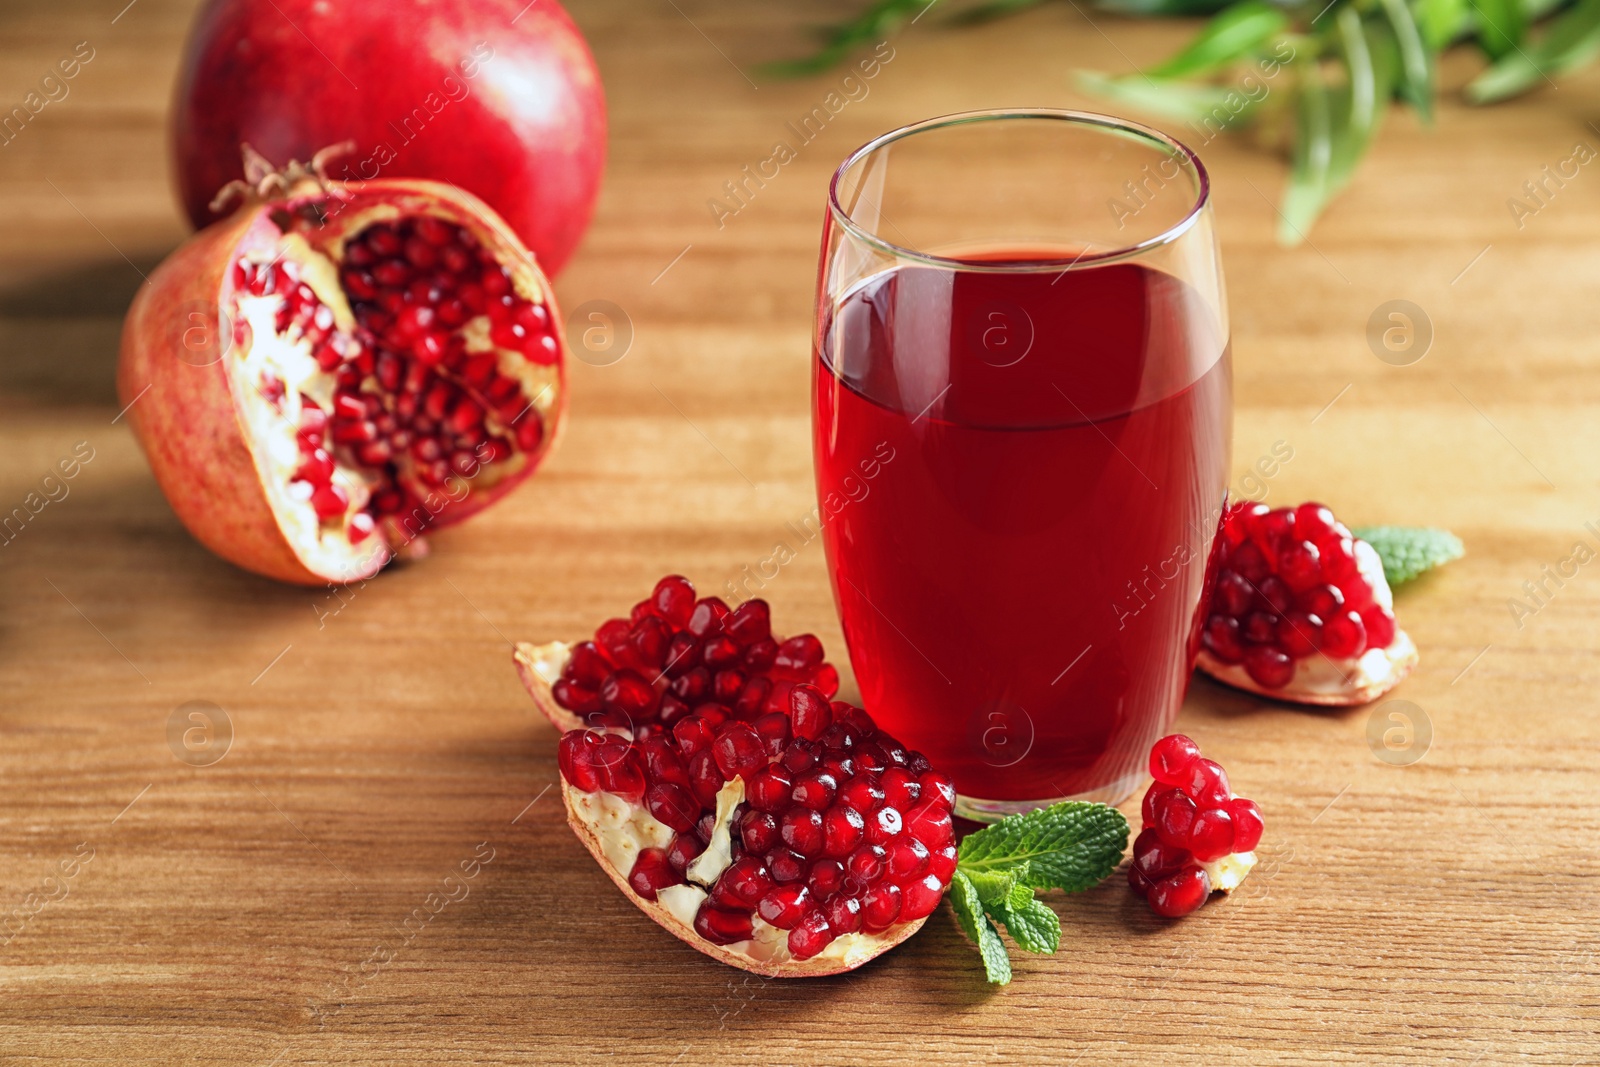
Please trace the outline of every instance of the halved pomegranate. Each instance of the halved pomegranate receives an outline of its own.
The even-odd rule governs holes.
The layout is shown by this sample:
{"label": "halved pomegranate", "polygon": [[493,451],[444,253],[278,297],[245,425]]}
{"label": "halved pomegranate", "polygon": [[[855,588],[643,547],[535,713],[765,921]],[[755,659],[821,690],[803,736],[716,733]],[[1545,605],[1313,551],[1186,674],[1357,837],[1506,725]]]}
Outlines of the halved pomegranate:
{"label": "halved pomegranate", "polygon": [[524,245],[485,204],[453,187],[417,180],[327,181],[319,160],[277,171],[247,148],[243,204],[231,217],[196,234],[164,261],[137,296],[124,323],[118,392],[163,491],[184,524],[209,549],[244,568],[285,581],[314,584],[365,579],[431,527],[457,522],[482,509],[531,474],[553,443],[565,405],[564,345],[549,285]]}
{"label": "halved pomegranate", "polygon": [[[750,601],[731,612],[715,597],[697,601],[687,580],[671,575],[625,620],[606,623],[594,643],[517,646],[517,668],[539,708],[564,732],[558,752],[568,824],[630,901],[675,936],[721,962],[770,977],[822,976],[856,968],[909,937],[938,906],[958,864],[952,822],[953,782],[878,728],[862,709],[828,698],[838,679],[810,634],[781,643],[771,637],[765,603]],[[689,709],[672,686],[702,669],[712,687]],[[730,670],[741,675],[740,685],[718,682]]]}
{"label": "halved pomegranate", "polygon": [[1307,503],[1294,508],[1269,509],[1263,504],[1230,504],[1223,517],[1216,582],[1196,664],[1205,673],[1239,688],[1284,700],[1330,706],[1356,705],[1372,701],[1398,684],[1418,661],[1416,646],[1396,624],[1391,593],[1378,552],[1357,538],[1323,504]]}

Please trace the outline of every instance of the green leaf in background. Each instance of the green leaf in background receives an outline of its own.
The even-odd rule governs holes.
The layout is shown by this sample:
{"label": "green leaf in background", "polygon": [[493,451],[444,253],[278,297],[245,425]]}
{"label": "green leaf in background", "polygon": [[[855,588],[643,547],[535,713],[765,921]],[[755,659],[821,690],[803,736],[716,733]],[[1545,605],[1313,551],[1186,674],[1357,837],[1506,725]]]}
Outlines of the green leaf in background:
{"label": "green leaf in background", "polygon": [[1018,878],[1019,883],[1036,888],[1060,888],[1070,892],[1081,891],[1099,883],[1118,865],[1126,848],[1129,832],[1127,821],[1118,810],[1102,804],[1083,802],[1064,802],[1042,810],[1010,816],[999,822],[969,835],[960,842],[957,866],[970,872],[1016,871],[1023,860],[1028,865]]}
{"label": "green leaf in background", "polygon": [[1436,52],[1441,50],[1461,36],[1473,23],[1469,0],[1417,0],[1414,11],[1415,19],[1427,48]]}
{"label": "green leaf in background", "polygon": [[1240,0],[1215,17],[1191,43],[1170,59],[1146,71],[1148,77],[1162,79],[1181,78],[1214,71],[1238,62],[1288,28],[1289,19],[1282,9],[1262,0]]}
{"label": "green leaf in background", "polygon": [[1398,52],[1401,72],[1400,95],[1416,109],[1425,121],[1431,121],[1433,100],[1435,93],[1433,56],[1406,0],[1380,0],[1381,6],[1388,20]]}
{"label": "green leaf in background", "polygon": [[1103,0],[1094,7],[1108,12],[1136,17],[1209,15],[1226,8],[1231,0]]}
{"label": "green leaf in background", "polygon": [[968,937],[977,946],[984,964],[987,979],[991,984],[1005,985],[1011,981],[1012,974],[1007,951],[995,927],[984,912],[977,890],[963,872],[958,869],[954,874],[949,896],[959,924]]}
{"label": "green leaf in background", "polygon": [[1537,43],[1507,54],[1467,86],[1466,95],[1470,101],[1481,104],[1499,101],[1545,83],[1552,75],[1561,74],[1590,62],[1600,50],[1600,0],[1581,0],[1557,18]]}
{"label": "green leaf in background", "polygon": [[1372,545],[1382,561],[1386,580],[1391,587],[1407,582],[1436,567],[1462,557],[1465,548],[1458,537],[1446,530],[1426,527],[1372,526],[1356,528],[1352,532],[1356,537]]}
{"label": "green leaf in background", "polygon": [[1025,951],[1037,954],[1053,954],[1059,946],[1061,930],[1059,917],[1047,904],[1036,898],[1031,887],[1018,884],[1007,897],[987,905],[994,918],[1004,925],[1007,933]]}
{"label": "green leaf in background", "polygon": [[1236,90],[1221,86],[1178,84],[1154,80],[1140,74],[1114,78],[1088,71],[1079,71],[1077,81],[1085,91],[1147,112],[1175,122],[1202,122],[1219,111],[1229,115],[1228,98],[1241,96]]}
{"label": "green leaf in background", "polygon": [[818,52],[802,59],[769,63],[757,68],[760,73],[776,77],[791,77],[818,73],[834,66],[859,47],[876,43],[893,35],[901,25],[928,6],[926,0],[876,0],[857,19],[825,31],[825,44]]}
{"label": "green leaf in background", "polygon": [[1477,40],[1483,52],[1495,60],[1514,51],[1524,38],[1527,28],[1527,17],[1520,0],[1471,0],[1477,16]]}
{"label": "green leaf in background", "polygon": [[1329,175],[1332,159],[1332,138],[1329,96],[1320,66],[1313,57],[1296,62],[1298,82],[1295,110],[1295,138],[1291,157],[1289,181],[1280,211],[1279,241],[1286,245],[1300,242],[1329,198]]}

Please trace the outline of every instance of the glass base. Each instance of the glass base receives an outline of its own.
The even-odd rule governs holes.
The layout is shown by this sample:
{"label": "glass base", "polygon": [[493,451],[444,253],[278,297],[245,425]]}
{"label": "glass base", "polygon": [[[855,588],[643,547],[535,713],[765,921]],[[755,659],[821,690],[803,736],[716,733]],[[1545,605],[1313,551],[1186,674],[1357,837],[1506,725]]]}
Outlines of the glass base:
{"label": "glass base", "polygon": [[1144,780],[1145,774],[1140,770],[1098,789],[1080,794],[1037,800],[985,800],[957,794],[953,812],[959,817],[985,823],[993,823],[1009,815],[1037,810],[1065,801],[1099,802],[1114,805],[1128,798]]}

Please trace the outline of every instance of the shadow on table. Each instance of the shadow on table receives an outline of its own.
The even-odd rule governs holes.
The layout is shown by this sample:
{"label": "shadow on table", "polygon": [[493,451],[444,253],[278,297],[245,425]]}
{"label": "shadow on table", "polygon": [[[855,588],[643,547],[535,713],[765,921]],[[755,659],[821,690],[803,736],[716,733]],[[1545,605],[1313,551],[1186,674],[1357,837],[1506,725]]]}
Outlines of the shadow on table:
{"label": "shadow on table", "polygon": [[135,255],[133,265],[119,258],[46,273],[0,286],[0,350],[6,353],[0,362],[0,397],[48,405],[116,404],[115,378],[122,319],[139,288],[165,252]]}

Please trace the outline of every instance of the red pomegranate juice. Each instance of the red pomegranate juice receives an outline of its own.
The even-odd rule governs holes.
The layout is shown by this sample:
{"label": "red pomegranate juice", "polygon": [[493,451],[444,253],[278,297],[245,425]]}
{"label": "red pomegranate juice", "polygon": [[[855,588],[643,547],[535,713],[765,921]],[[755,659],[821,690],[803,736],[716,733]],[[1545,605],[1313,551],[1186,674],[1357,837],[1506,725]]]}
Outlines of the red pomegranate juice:
{"label": "red pomegranate juice", "polygon": [[[962,798],[1016,802],[1078,795],[1120,800],[1143,775],[1143,755],[1179,709],[1193,663],[1206,568],[1226,488],[1231,418],[1231,360],[1215,314],[1188,285],[1157,269],[1124,263],[1054,272],[951,271],[922,265],[901,266],[860,283],[821,323],[814,381],[814,448],[826,551],[849,651],[866,708],[884,727],[953,775]],[[1012,253],[989,260],[1039,258]]]}

